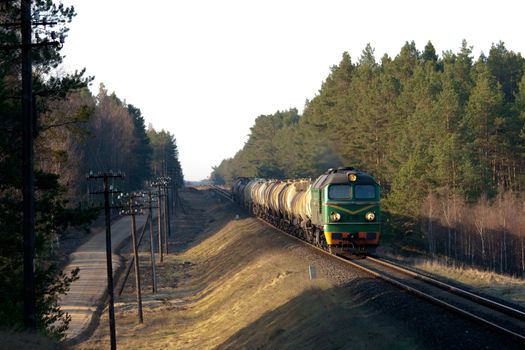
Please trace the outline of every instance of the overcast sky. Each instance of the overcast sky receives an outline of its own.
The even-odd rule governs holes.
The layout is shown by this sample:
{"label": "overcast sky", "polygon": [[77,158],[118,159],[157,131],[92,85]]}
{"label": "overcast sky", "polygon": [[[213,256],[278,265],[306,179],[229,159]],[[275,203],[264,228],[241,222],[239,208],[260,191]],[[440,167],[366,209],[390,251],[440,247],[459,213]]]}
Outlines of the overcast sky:
{"label": "overcast sky", "polygon": [[492,44],[502,40],[510,51],[525,53],[523,0],[473,1],[412,1],[378,0],[374,1],[296,0],[233,1],[217,0],[149,0],[66,0],[65,4],[74,6],[78,14],[71,24],[69,36],[64,46],[66,71],[87,68],[87,74],[96,78],[91,90],[96,93],[101,82],[119,97],[141,109],[147,124],[151,123],[156,130],[164,129],[175,135],[186,180],[200,180],[208,177],[213,167],[242,148],[257,116],[295,107],[302,112],[306,99],[312,99],[329,73],[331,66],[339,63],[345,50],[356,62],[367,43],[372,43],[377,59],[386,53],[395,58],[405,41],[414,40],[420,52],[430,39],[439,54],[446,49],[457,52],[463,39],[473,46],[476,59],[481,51],[488,53]]}

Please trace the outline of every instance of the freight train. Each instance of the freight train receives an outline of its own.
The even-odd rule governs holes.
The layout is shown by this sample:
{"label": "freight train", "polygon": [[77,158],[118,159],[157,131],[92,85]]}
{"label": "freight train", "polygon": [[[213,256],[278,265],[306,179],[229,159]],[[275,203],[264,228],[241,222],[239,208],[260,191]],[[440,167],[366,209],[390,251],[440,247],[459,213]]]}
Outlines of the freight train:
{"label": "freight train", "polygon": [[232,196],[235,201],[257,216],[277,227],[312,244],[335,254],[345,252],[370,254],[379,245],[381,220],[380,203],[380,187],[373,177],[365,172],[349,167],[330,169],[313,181],[307,179],[289,180],[277,180],[237,178],[232,187]]}

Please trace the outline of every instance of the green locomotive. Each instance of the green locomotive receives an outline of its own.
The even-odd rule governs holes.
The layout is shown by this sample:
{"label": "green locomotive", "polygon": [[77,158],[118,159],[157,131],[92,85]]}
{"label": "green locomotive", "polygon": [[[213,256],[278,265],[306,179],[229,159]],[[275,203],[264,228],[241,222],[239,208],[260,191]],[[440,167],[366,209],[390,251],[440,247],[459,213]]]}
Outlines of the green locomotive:
{"label": "green locomotive", "polygon": [[322,233],[320,245],[325,245],[331,250],[338,249],[344,251],[373,251],[379,245],[381,216],[380,207],[380,189],[373,177],[366,173],[352,168],[340,168],[336,169],[330,169],[315,180],[311,187],[311,225],[316,232]]}

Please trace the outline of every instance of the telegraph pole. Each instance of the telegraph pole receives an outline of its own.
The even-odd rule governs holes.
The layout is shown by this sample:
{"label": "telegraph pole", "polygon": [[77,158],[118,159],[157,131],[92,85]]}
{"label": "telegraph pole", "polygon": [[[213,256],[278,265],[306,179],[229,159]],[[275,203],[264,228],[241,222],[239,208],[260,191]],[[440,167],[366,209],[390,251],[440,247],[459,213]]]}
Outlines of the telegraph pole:
{"label": "telegraph pole", "polygon": [[131,232],[134,256],[135,278],[136,295],[138,307],[138,317],[139,323],[143,323],[142,299],[141,294],[141,288],[140,273],[139,264],[138,247],[136,235],[136,224],[135,215],[141,215],[142,213],[141,205],[135,200],[138,198],[143,197],[143,193],[130,193],[132,194],[121,195],[119,199],[127,200],[127,203],[125,207],[120,213],[122,215],[127,215],[131,216],[132,222],[132,227]]}
{"label": "telegraph pole", "polygon": [[[22,222],[23,244],[23,296],[24,300],[23,317],[25,329],[36,330],[36,305],[34,269],[35,247],[35,214],[34,181],[34,138],[35,134],[34,125],[35,118],[33,112],[32,59],[31,48],[37,46],[60,45],[63,41],[63,36],[60,37],[60,42],[50,41],[45,38],[42,42],[32,43],[32,25],[45,25],[52,26],[58,23],[45,20],[42,22],[32,23],[31,0],[20,0],[21,17],[19,22],[0,23],[0,27],[20,27],[21,37],[21,43],[0,45],[0,50],[21,50],[22,107],[22,195],[23,201],[22,208],[23,218]],[[10,0],[0,0],[0,3],[8,3]]]}
{"label": "telegraph pole", "polygon": [[162,216],[161,203],[161,191],[160,186],[158,186],[157,201],[158,201],[157,206],[158,210],[157,211],[157,221],[158,241],[158,247],[160,255],[160,262],[163,262],[163,248],[162,237],[161,220]]}
{"label": "telegraph pole", "polygon": [[[168,234],[171,232],[170,225],[168,198],[168,185],[172,178],[163,176],[156,178],[156,180],[150,184],[158,188],[159,202],[158,200],[159,210],[159,216],[161,212],[160,208],[161,206],[161,202],[160,197],[163,189],[165,193],[164,198],[165,196],[164,205],[164,215],[163,219],[164,229],[164,240],[165,252],[168,256]],[[159,219],[159,229],[160,227],[160,217]],[[162,261],[162,254],[161,256],[161,263]]]}
{"label": "telegraph pole", "polygon": [[171,237],[171,233],[170,216],[170,206],[169,199],[170,201],[169,192],[169,186],[172,178],[166,177],[165,189],[166,191],[166,198],[165,203],[166,209],[165,211],[167,216],[168,230],[168,236]]}
{"label": "telegraph pole", "polygon": [[164,230],[164,240],[165,254],[168,255],[168,239],[169,225],[166,208],[167,198],[167,194],[166,187],[164,182],[162,182],[161,185],[165,193],[163,196],[164,196],[164,214],[163,218]]}
{"label": "telegraph pole", "polygon": [[110,333],[111,349],[115,350],[116,348],[115,316],[114,311],[114,289],[113,282],[112,259],[111,234],[111,225],[109,195],[111,193],[120,193],[114,190],[110,190],[109,185],[109,178],[123,178],[123,176],[120,172],[116,173],[110,172],[108,173],[99,173],[95,175],[92,171],[87,177],[88,179],[103,179],[104,189],[102,192],[91,192],[94,194],[104,194],[105,223],[106,227],[106,251],[107,269],[108,301],[108,308],[110,328]]}
{"label": "telegraph pole", "polygon": [[34,135],[32,105],[33,107],[32,94],[32,68],[31,45],[31,0],[21,0],[21,29],[22,43],[21,47],[22,55],[22,120],[23,130],[22,137],[23,141],[22,150],[23,206],[24,277],[24,323],[26,328],[32,330],[36,330],[36,310],[34,265],[35,247],[35,227],[34,182],[34,160],[33,139]]}
{"label": "telegraph pole", "polygon": [[149,191],[147,192],[148,198],[148,207],[150,220],[149,224],[150,244],[151,270],[152,268],[152,290],[153,294],[155,294],[157,290],[156,285],[156,261],[154,247],[153,223],[153,214],[152,207],[153,209],[152,197],[152,193],[153,192]]}
{"label": "telegraph pole", "polygon": [[163,252],[162,233],[161,224],[162,216],[161,195],[162,197],[161,188],[162,184],[158,181],[152,181],[150,185],[157,188],[157,220],[158,242],[158,249],[160,256],[160,261],[162,264],[163,260]]}

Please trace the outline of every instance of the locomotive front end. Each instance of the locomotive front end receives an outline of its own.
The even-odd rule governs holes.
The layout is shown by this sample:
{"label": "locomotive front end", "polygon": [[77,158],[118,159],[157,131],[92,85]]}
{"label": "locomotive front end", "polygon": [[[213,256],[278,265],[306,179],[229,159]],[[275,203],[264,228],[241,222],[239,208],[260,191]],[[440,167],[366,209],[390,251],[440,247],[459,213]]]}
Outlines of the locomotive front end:
{"label": "locomotive front end", "polygon": [[317,221],[317,226],[321,232],[325,243],[331,251],[371,252],[379,245],[381,220],[380,203],[380,187],[371,175],[352,168],[340,168],[330,170],[318,178],[314,184],[313,193],[319,206],[315,207],[317,216],[313,221]]}

